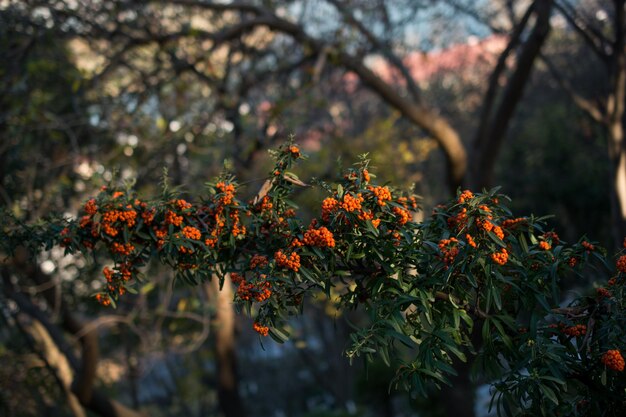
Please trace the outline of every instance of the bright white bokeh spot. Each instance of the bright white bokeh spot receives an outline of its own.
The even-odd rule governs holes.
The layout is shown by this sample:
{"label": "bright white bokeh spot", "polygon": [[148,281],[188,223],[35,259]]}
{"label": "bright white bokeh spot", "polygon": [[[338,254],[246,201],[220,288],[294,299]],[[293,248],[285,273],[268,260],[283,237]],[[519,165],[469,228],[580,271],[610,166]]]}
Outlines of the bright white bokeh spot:
{"label": "bright white bokeh spot", "polygon": [[234,128],[234,124],[231,122],[227,120],[225,120],[221,122],[221,129],[227,133],[230,133]]}
{"label": "bright white bokeh spot", "polygon": [[56,266],[54,262],[50,260],[45,260],[47,261],[42,262],[40,266],[41,269],[44,274],[48,275],[52,273],[56,268]]}
{"label": "bright white bokeh spot", "polygon": [[136,147],[138,143],[138,137],[135,135],[129,135],[128,138],[127,142],[129,146],[134,147]]}
{"label": "bright white bokeh spot", "polygon": [[181,127],[181,123],[179,122],[180,121],[174,120],[169,123],[169,127],[170,131],[175,132],[179,131]]}
{"label": "bright white bokeh spot", "polygon": [[239,108],[239,112],[241,115],[245,115],[249,114],[250,110],[250,105],[247,103],[242,103]]}

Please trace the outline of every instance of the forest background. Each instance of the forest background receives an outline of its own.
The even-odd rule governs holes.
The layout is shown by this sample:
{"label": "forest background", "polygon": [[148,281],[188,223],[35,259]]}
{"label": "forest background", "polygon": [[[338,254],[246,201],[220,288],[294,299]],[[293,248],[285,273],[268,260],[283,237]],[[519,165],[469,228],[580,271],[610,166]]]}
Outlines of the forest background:
{"label": "forest background", "polygon": [[[204,183],[225,169],[236,174],[251,199],[273,165],[267,151],[293,136],[310,159],[297,170],[301,179],[333,180],[361,154],[367,152],[378,181],[413,189],[422,197],[423,217],[458,189],[501,186],[516,213],[555,214],[550,223],[566,242],[584,235],[613,251],[626,233],[626,152],[624,142],[624,109],[626,89],[625,15],[624,0],[485,0],[257,1],[213,2],[198,0],[142,1],[3,1],[0,7],[0,206],[28,223],[54,212],[74,216],[81,204],[108,182],[132,181],[143,196],[159,193],[165,167],[172,185],[180,185],[190,199],[200,194]],[[293,321],[289,343],[259,342],[246,319],[233,313],[229,286],[220,292],[213,284],[192,288],[173,285],[173,274],[153,264],[150,281],[115,310],[102,310],[92,297],[102,284],[101,266],[53,248],[19,270],[3,262],[0,301],[0,411],[9,415],[120,415],[329,416],[358,415],[445,415],[450,402],[416,401],[387,388],[393,373],[382,364],[349,364],[342,355],[350,328],[332,302],[311,299],[307,316]],[[59,378],[42,360],[42,350],[93,364],[97,372],[85,380],[98,389],[100,404],[74,406],[67,402]],[[470,394],[486,389],[468,380],[456,387],[463,394],[457,405],[483,416],[487,407]],[[304,216],[316,217],[320,192],[307,188],[296,195]],[[41,314],[48,317],[46,330],[36,327]],[[65,345],[43,337],[57,332]],[[91,345],[77,342],[90,334]]]}

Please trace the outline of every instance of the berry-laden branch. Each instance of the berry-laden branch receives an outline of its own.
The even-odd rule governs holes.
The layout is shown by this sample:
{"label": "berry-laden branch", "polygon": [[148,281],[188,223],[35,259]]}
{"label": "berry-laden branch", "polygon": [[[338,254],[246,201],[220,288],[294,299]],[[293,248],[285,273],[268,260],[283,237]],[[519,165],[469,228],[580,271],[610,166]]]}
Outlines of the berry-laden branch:
{"label": "berry-laden branch", "polygon": [[[375,354],[398,369],[395,383],[418,395],[426,395],[428,384],[443,385],[454,372],[452,358],[473,362],[476,377],[493,382],[494,403],[502,413],[513,415],[525,410],[545,414],[620,415],[625,386],[623,353],[626,343],[623,283],[626,279],[626,254],[617,259],[617,274],[593,294],[581,296],[568,305],[562,305],[562,279],[587,275],[595,263],[602,267],[593,271],[612,271],[602,250],[584,239],[570,245],[545,228],[544,218],[514,217],[504,203],[509,200],[495,190],[478,194],[465,190],[449,203],[436,207],[431,216],[421,224],[411,220],[418,207],[417,198],[386,185],[376,185],[366,159],[352,167],[338,184],[318,183],[326,193],[317,218],[305,225],[289,198],[293,188],[304,184],[289,170],[303,156],[297,146],[289,142],[275,151],[276,165],[256,198],[246,204],[237,198],[239,186],[233,177],[223,176],[207,185],[207,194],[193,204],[168,191],[152,201],[140,200],[131,189],[103,188],[99,194],[85,203],[77,220],[33,226],[7,221],[1,236],[6,252],[19,243],[34,248],[61,244],[68,253],[104,251],[114,264],[103,269],[106,289],[94,297],[103,305],[112,305],[144,279],[140,271],[154,257],[177,272],[177,277],[190,285],[229,273],[236,288],[236,301],[243,311],[255,312],[253,328],[261,335],[284,341],[287,337],[282,327],[289,316],[303,313],[304,298],[314,293],[340,294],[342,309],[361,308],[370,314],[370,326],[354,330],[348,356],[372,359]],[[607,395],[598,395],[598,386],[604,387]]]}

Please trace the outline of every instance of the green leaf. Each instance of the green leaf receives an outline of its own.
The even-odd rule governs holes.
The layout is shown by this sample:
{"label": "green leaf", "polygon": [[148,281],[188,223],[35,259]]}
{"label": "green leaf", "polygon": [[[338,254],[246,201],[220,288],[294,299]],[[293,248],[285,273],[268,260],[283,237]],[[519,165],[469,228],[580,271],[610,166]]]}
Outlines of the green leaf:
{"label": "green leaf", "polygon": [[567,383],[561,379],[555,377],[549,376],[541,376],[540,379],[542,379],[550,381],[557,383],[561,385],[565,385]]}
{"label": "green leaf", "polygon": [[383,361],[387,366],[391,366],[391,363],[388,350],[386,346],[382,345],[381,344],[379,351],[379,353]]}
{"label": "green leaf", "polygon": [[541,390],[546,397],[552,401],[555,405],[559,405],[559,401],[554,391],[547,386],[542,384],[541,383],[540,388]]}
{"label": "green leaf", "polygon": [[513,346],[511,340],[508,335],[507,336],[504,330],[504,329],[499,321],[500,320],[492,319],[493,324],[495,325],[502,340],[507,347],[512,350]]}
{"label": "green leaf", "polygon": [[495,243],[504,248],[506,248],[506,244],[497,236],[491,231],[489,231],[488,234],[489,236]]}
{"label": "green leaf", "polygon": [[492,293],[493,291],[493,297],[497,308],[500,312],[502,309],[502,304],[501,300],[500,291],[496,288],[491,288]]}
{"label": "green leaf", "polygon": [[413,340],[411,338],[404,334],[396,331],[390,330],[386,332],[387,335],[392,337],[398,340],[408,347],[413,347],[415,344]]}
{"label": "green leaf", "polygon": [[270,328],[269,330],[269,334],[276,342],[281,344],[283,343],[289,339],[289,334],[277,328]]}
{"label": "green leaf", "polygon": [[525,253],[528,253],[529,251],[528,244],[524,235],[522,234],[520,234],[518,239],[520,244],[520,245]]}

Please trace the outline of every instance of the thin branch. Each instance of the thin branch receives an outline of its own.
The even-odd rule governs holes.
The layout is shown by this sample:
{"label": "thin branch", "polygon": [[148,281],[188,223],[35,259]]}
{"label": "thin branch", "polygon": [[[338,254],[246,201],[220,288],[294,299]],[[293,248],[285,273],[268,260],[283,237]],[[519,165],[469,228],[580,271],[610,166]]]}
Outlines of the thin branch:
{"label": "thin branch", "polygon": [[488,88],[485,95],[480,117],[477,131],[475,135],[474,144],[474,149],[480,149],[491,120],[491,116],[494,109],[494,104],[500,79],[506,67],[506,62],[512,51],[519,45],[522,34],[526,27],[534,9],[534,1],[527,9],[524,15],[514,30],[505,49],[500,55],[496,64],[489,78],[488,84]]}
{"label": "thin branch", "polygon": [[567,94],[573,102],[591,118],[598,123],[604,123],[606,118],[599,105],[596,104],[592,101],[578,94],[567,79],[560,74],[554,65],[547,56],[541,54],[540,57],[541,61],[545,64],[552,77]]}
{"label": "thin branch", "polygon": [[420,98],[419,90],[415,81],[408,69],[396,54],[392,50],[391,45],[382,41],[348,10],[348,8],[339,0],[328,0],[342,15],[345,21],[358,29],[374,47],[379,52],[394,66],[398,69],[406,83],[409,91],[416,102],[419,102]]}
{"label": "thin branch", "polygon": [[609,56],[605,50],[605,38],[598,38],[590,28],[578,17],[572,9],[568,10],[557,1],[555,4],[555,8],[563,15],[566,20],[573,28],[584,40],[587,44],[601,60],[605,62],[608,60]]}

